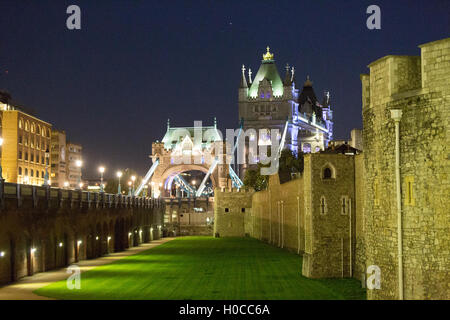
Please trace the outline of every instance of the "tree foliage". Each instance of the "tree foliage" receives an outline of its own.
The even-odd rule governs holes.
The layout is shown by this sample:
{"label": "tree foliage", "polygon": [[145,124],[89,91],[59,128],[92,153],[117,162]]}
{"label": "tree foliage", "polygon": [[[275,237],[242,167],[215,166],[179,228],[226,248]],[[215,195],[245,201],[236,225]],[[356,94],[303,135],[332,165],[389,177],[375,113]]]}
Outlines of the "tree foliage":
{"label": "tree foliage", "polygon": [[[297,158],[294,153],[290,149],[286,149],[282,151],[281,156],[279,160],[279,167],[278,172],[280,179],[280,183],[286,182],[292,179],[293,174],[299,173],[303,173],[304,163],[303,158],[304,154],[300,152]],[[270,165],[263,165],[260,163],[258,163],[258,169],[250,169],[246,171],[243,182],[246,187],[252,188],[256,191],[266,190],[268,183],[268,176],[264,175],[261,175],[260,171],[261,167]]]}

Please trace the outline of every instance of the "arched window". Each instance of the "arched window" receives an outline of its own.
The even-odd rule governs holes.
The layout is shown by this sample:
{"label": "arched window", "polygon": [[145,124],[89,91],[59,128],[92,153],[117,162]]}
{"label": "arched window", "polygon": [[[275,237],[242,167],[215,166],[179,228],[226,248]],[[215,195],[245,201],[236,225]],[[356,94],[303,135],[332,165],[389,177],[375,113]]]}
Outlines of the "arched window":
{"label": "arched window", "polygon": [[19,119],[19,128],[22,129],[23,129],[23,120],[21,119]]}
{"label": "arched window", "polygon": [[22,167],[19,167],[18,170],[18,174],[21,175],[22,175]]}
{"label": "arched window", "polygon": [[32,123],[31,126],[31,132],[34,133],[35,133],[35,128],[36,128],[34,123]]}
{"label": "arched window", "polygon": [[38,123],[36,133],[38,135],[42,134],[41,133],[41,127]]}
{"label": "arched window", "polygon": [[36,170],[36,177],[39,178],[39,172],[40,171]]}
{"label": "arched window", "polygon": [[44,138],[45,136],[45,130],[43,127],[41,133]]}
{"label": "arched window", "polygon": [[25,168],[25,176],[28,176],[28,170],[29,169]]}
{"label": "arched window", "polygon": [[47,137],[51,137],[51,134],[50,129],[47,129],[47,134],[46,132],[47,136]]}
{"label": "arched window", "polygon": [[328,163],[322,167],[321,178],[324,180],[335,179],[336,177],[336,172],[334,166],[330,163]]}
{"label": "arched window", "polygon": [[34,172],[32,168],[30,171],[30,176],[33,177],[34,176]]}
{"label": "arched window", "polygon": [[30,127],[29,123],[28,119],[25,123],[25,131],[29,131],[29,125]]}
{"label": "arched window", "polygon": [[328,167],[326,167],[323,172],[323,178],[326,179],[331,179],[332,177],[332,172],[330,168]]}
{"label": "arched window", "polygon": [[304,143],[303,146],[303,153],[310,153],[311,151],[311,145],[308,143]]}

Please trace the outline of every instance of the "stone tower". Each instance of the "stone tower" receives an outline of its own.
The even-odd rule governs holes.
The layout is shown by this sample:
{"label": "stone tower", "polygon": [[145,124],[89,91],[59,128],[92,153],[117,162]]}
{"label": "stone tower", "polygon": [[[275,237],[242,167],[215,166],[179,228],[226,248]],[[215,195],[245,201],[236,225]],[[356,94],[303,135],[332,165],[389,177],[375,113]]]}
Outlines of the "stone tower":
{"label": "stone tower", "polygon": [[449,299],[450,241],[450,197],[450,165],[448,144],[450,137],[450,38],[420,45],[422,56],[386,56],[370,64],[370,75],[361,74],[364,154],[364,227],[366,255],[366,267],[373,265],[380,267],[381,289],[368,290],[368,299]]}
{"label": "stone tower", "polygon": [[[239,91],[239,119],[243,120],[243,129],[255,129],[259,136],[258,145],[262,134],[270,141],[270,129],[278,129],[280,139],[287,120],[289,122],[285,142],[285,148],[290,148],[296,155],[299,151],[308,152],[314,152],[325,149],[332,138],[333,124],[329,93],[326,93],[321,104],[316,97],[308,76],[301,90],[297,87],[295,76],[295,69],[287,64],[284,79],[281,78],[274,60],[274,55],[267,46],[267,51],[263,56],[260,67],[253,79],[250,68],[247,75],[245,66],[243,66]],[[241,177],[248,165],[243,165]]]}

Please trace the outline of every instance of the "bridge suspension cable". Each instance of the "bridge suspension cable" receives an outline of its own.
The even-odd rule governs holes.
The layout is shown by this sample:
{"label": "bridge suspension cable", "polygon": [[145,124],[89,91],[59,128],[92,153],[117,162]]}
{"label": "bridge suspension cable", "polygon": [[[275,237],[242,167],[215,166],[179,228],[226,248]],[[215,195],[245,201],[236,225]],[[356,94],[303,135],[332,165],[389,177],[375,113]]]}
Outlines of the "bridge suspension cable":
{"label": "bridge suspension cable", "polygon": [[[233,187],[238,188],[242,188],[243,184],[244,185],[240,178],[238,176],[235,171],[230,164],[229,167],[229,171],[230,177],[232,181]],[[240,138],[243,128],[243,119],[241,119],[240,127],[235,145],[234,146],[232,154],[234,160],[235,155],[239,142]]]}
{"label": "bridge suspension cable", "polygon": [[207,181],[210,176],[214,171],[219,161],[217,158],[215,158],[203,180],[196,193],[196,197],[200,197],[201,196],[203,192]]}
{"label": "bridge suspension cable", "polygon": [[134,196],[138,196],[140,194],[144,187],[148,182],[151,178],[159,164],[159,158],[156,158],[151,167],[147,173],[139,186],[136,190],[134,194]]}
{"label": "bridge suspension cable", "polygon": [[175,176],[174,179],[179,185],[182,189],[188,193],[188,195],[193,194],[195,194],[195,190],[192,187],[182,176],[178,174],[178,175]]}

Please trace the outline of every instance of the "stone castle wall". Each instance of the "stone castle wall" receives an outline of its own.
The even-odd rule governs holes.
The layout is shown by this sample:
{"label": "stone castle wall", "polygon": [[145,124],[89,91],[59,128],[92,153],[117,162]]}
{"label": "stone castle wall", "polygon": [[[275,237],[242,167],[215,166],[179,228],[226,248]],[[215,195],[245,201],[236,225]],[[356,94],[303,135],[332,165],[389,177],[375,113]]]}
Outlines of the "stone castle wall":
{"label": "stone castle wall", "polygon": [[116,251],[121,251],[132,246],[160,238],[163,221],[164,204],[159,201],[139,198],[84,192],[6,183],[0,183],[0,285],[8,283],[32,274],[66,266],[79,260],[95,258]]}
{"label": "stone castle wall", "polygon": [[[305,185],[305,209],[305,232],[307,236],[305,252],[303,256],[303,275],[313,278],[334,277],[351,277],[355,250],[355,190],[354,157],[340,154],[313,154],[306,157],[304,167],[306,180]],[[333,176],[328,180],[323,175],[325,168],[330,168]]]}
{"label": "stone castle wall", "polygon": [[380,59],[369,65],[370,75],[361,75],[363,98],[364,180],[364,224],[361,228],[365,236],[366,265],[378,265],[381,270],[381,290],[368,290],[368,299],[395,299],[399,297],[397,227],[396,183],[395,172],[395,124],[390,115],[390,109],[400,109],[403,113],[400,123],[400,159],[402,228],[403,240],[403,286],[405,299],[450,299],[449,273],[450,269],[450,199],[450,180],[449,176],[450,166],[448,146],[450,125],[450,38],[421,45],[421,57],[388,56]]}
{"label": "stone castle wall", "polygon": [[232,190],[222,190],[216,187],[215,191],[214,208],[214,235],[222,237],[241,237],[245,236],[247,232],[245,227],[246,223],[244,220],[245,215],[251,214],[252,206],[252,198],[253,192],[244,189],[238,190],[233,188]]}
{"label": "stone castle wall", "polygon": [[[351,277],[356,263],[349,262],[355,260],[356,246],[356,212],[361,209],[355,200],[355,171],[354,156],[348,156],[340,154],[315,154],[305,155],[305,167],[303,176],[281,185],[278,175],[270,176],[268,190],[253,193],[219,192],[215,201],[215,230],[222,236],[250,236],[303,255],[303,272],[305,276],[317,278],[324,277]],[[332,169],[333,175],[331,179],[323,179],[323,171],[326,167]],[[321,199],[326,198],[326,208],[325,213],[321,212]],[[244,203],[252,208],[242,213],[242,207]],[[342,201],[345,201],[345,213],[342,212]],[[225,207],[230,211],[225,213]]]}
{"label": "stone castle wall", "polygon": [[354,249],[353,273],[353,277],[363,282],[365,281],[367,268],[366,263],[365,240],[365,230],[364,201],[365,197],[364,196],[364,158],[363,154],[360,154],[355,157],[355,205],[356,207],[354,211],[355,212],[354,229],[354,238],[353,240],[355,244]]}
{"label": "stone castle wall", "polygon": [[[391,116],[391,109],[400,109],[403,113],[400,123],[400,164],[403,276],[403,294],[405,299],[450,299],[450,199],[450,161],[448,147],[450,136],[450,38],[421,45],[421,57],[397,56],[386,56],[369,65],[371,75],[361,75],[364,154],[353,156],[320,153],[305,155],[304,171],[301,177],[288,183],[280,184],[277,176],[270,177],[268,190],[254,193],[251,198],[251,210],[231,218],[239,220],[239,229],[234,235],[249,235],[283,248],[294,250],[303,255],[303,275],[314,278],[333,277],[353,277],[362,281],[368,276],[367,267],[375,265],[381,269],[381,288],[368,290],[368,299],[399,299],[399,269],[395,161],[395,124]],[[324,179],[323,172],[327,165],[333,170],[332,179]],[[241,201],[229,194],[225,202],[234,203]],[[343,203],[348,211],[343,213]]]}

